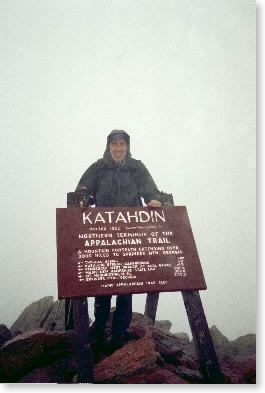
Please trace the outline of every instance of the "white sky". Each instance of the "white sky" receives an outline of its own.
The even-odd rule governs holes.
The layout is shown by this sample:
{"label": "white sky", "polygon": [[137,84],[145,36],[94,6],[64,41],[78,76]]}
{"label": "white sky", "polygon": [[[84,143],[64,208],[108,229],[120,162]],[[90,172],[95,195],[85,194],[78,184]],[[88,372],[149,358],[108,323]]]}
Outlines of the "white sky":
{"label": "white sky", "polygon": [[[150,171],[160,190],[174,194],[175,205],[186,205],[208,287],[201,295],[209,326],[215,325],[230,339],[255,331],[256,199],[255,168],[255,21],[256,3],[250,0],[1,0],[0,7],[1,140],[1,243],[0,322],[10,326],[29,303],[47,295],[57,296],[55,217],[55,207],[66,207],[66,193],[73,190],[85,169],[103,154],[107,134],[114,128],[124,128],[131,136],[131,149],[134,157],[143,161]],[[188,323],[180,293],[163,293],[160,298],[157,319],[169,319],[174,323],[172,331],[189,331]],[[144,311],[145,295],[134,295],[134,311]],[[94,302],[90,299],[90,311]]]}

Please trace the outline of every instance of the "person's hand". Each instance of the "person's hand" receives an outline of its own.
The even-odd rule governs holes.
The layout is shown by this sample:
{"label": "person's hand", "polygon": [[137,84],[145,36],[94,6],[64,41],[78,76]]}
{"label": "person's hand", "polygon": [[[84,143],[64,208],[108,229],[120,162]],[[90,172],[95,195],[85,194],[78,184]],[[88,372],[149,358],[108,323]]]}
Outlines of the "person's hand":
{"label": "person's hand", "polygon": [[151,207],[161,207],[161,205],[162,205],[160,201],[156,200],[152,200],[146,204],[148,205],[146,206]]}
{"label": "person's hand", "polygon": [[78,206],[82,208],[83,207],[85,207],[86,203],[85,203],[88,198],[88,191],[84,189],[82,189],[75,192],[74,197],[74,203],[76,207]]}

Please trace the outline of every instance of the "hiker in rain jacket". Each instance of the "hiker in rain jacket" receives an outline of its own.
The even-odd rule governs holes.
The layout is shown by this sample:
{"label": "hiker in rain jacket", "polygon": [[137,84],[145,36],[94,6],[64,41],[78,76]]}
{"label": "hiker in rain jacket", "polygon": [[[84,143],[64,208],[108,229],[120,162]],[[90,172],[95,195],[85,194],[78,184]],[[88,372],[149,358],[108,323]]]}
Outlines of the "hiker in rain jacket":
{"label": "hiker in rain jacket", "polygon": [[[130,137],[124,130],[114,130],[108,135],[106,149],[102,158],[97,161],[88,168],[81,178],[76,189],[79,196],[80,207],[91,203],[98,207],[120,207],[143,206],[142,197],[147,206],[154,208],[161,206],[160,198],[160,194],[153,179],[144,164],[140,160],[132,159],[130,151]],[[132,295],[118,295],[116,302],[116,309],[113,316],[112,333],[112,340],[113,346],[117,348],[122,346],[124,342],[124,338],[132,317]],[[111,300],[111,296],[95,296],[95,321],[93,325],[93,330],[98,340],[104,343],[104,334],[105,326],[110,314]]]}

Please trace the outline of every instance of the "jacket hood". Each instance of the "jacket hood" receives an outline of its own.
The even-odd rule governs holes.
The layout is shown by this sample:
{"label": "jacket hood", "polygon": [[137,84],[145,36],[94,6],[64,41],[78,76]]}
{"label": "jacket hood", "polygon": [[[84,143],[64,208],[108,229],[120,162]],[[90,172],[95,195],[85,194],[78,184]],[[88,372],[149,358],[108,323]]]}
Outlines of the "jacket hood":
{"label": "jacket hood", "polygon": [[131,158],[130,145],[130,137],[128,133],[126,131],[122,130],[112,130],[110,134],[108,135],[107,139],[107,143],[105,151],[103,157],[104,161],[110,163],[115,163],[115,162],[112,158],[110,152],[110,147],[109,147],[112,140],[116,138],[120,138],[124,139],[127,143],[128,145],[128,149],[125,156],[124,161],[123,159],[122,164],[125,164],[127,160],[127,159]]}

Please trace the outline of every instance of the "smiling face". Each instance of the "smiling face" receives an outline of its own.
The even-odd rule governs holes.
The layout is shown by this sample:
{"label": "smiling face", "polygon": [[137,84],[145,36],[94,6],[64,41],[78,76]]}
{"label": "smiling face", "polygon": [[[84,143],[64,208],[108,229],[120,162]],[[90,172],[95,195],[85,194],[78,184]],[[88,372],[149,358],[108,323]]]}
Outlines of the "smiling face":
{"label": "smiling face", "polygon": [[124,139],[120,138],[119,138],[112,141],[109,146],[110,148],[110,153],[112,158],[115,162],[119,162],[123,160],[128,150],[128,145],[127,143]]}

